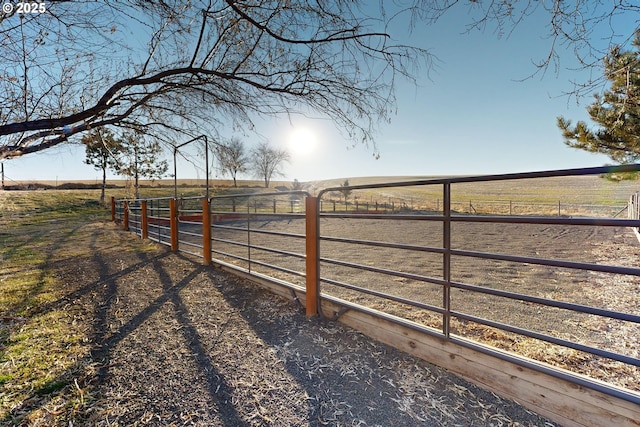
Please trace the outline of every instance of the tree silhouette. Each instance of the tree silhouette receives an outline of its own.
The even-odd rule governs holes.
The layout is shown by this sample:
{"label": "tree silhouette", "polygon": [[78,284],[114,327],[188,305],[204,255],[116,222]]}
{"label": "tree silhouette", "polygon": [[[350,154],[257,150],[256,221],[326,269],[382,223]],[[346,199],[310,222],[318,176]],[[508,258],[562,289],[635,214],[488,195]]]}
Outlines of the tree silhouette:
{"label": "tree silhouette", "polygon": [[118,172],[118,157],[122,149],[122,145],[120,140],[116,139],[111,131],[107,129],[97,129],[89,132],[82,137],[82,142],[85,146],[85,150],[86,154],[85,163],[92,166],[98,170],[102,171],[102,183],[101,188],[100,203],[104,203],[106,182],[106,173],[108,169]]}
{"label": "tree silhouette", "polygon": [[251,151],[251,158],[252,168],[255,175],[264,181],[265,188],[269,187],[271,180],[274,176],[282,175],[281,168],[283,163],[290,161],[290,156],[288,152],[271,147],[267,142],[261,143]]}
{"label": "tree silhouette", "polygon": [[251,128],[253,118],[313,110],[330,118],[355,138],[369,140],[373,125],[393,114],[393,82],[400,76],[411,77],[416,63],[428,58],[426,51],[394,43],[385,28],[391,17],[355,2],[340,2],[206,0],[149,2],[141,0],[122,2],[66,1],[47,2],[47,13],[19,17],[0,13],[1,56],[0,81],[0,158],[10,158],[51,148],[89,130],[109,125],[147,134],[169,147],[179,134],[201,135],[204,122],[212,129],[227,127]]}
{"label": "tree silhouette", "polygon": [[246,151],[243,142],[239,138],[235,137],[230,139],[228,143],[217,145],[216,148],[217,159],[221,173],[231,175],[235,187],[237,188],[237,175],[247,171],[249,160],[250,160],[245,151]]}

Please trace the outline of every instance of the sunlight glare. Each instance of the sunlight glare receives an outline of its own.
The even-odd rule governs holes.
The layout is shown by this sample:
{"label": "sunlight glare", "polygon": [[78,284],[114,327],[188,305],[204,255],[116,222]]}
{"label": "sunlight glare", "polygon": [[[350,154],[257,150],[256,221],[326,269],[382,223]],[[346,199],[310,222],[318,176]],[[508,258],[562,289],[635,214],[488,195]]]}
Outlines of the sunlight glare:
{"label": "sunlight glare", "polygon": [[317,143],[317,138],[313,131],[308,128],[302,127],[296,127],[289,133],[288,144],[290,149],[293,154],[306,155],[313,152]]}

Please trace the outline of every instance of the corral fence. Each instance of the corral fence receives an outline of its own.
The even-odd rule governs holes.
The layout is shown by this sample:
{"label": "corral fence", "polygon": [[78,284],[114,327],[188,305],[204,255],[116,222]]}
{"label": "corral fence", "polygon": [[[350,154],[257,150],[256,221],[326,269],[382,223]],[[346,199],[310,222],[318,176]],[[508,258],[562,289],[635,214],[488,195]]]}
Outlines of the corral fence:
{"label": "corral fence", "polygon": [[[405,212],[376,210],[337,211],[324,199],[345,187],[323,189],[314,197],[304,191],[265,193],[177,199],[112,200],[112,218],[142,237],[203,258],[205,265],[211,263],[283,289],[297,301],[304,300],[307,314],[342,320],[379,339],[445,367],[566,425],[634,425],[640,417],[639,366],[640,308],[636,302],[640,291],[638,261],[624,262],[612,255],[616,243],[606,238],[640,225],[637,215],[637,198],[626,207],[612,209],[608,216],[515,215],[511,214],[477,214],[452,209],[456,186],[471,183],[491,183],[512,180],[589,175],[640,170],[640,165],[624,166],[484,176],[435,179],[347,187],[352,192],[412,187],[436,188],[442,195],[437,209]],[[558,242],[567,236],[575,238],[562,251]],[[626,208],[629,212],[627,220],[615,217]],[[633,301],[620,300],[630,295]]]}
{"label": "corral fence", "polygon": [[[512,215],[576,216],[617,217],[624,213],[629,207],[625,204],[602,204],[569,202],[560,200],[554,201],[537,202],[517,200],[482,200],[466,199],[462,197],[459,199],[450,201],[450,208],[453,213]],[[390,197],[386,200],[382,201],[364,197],[351,200],[337,199],[335,194],[325,194],[326,199],[320,200],[320,208],[322,212],[328,212],[338,213],[347,212],[356,213],[360,212],[399,213],[443,212],[443,200],[439,198],[424,198]]]}

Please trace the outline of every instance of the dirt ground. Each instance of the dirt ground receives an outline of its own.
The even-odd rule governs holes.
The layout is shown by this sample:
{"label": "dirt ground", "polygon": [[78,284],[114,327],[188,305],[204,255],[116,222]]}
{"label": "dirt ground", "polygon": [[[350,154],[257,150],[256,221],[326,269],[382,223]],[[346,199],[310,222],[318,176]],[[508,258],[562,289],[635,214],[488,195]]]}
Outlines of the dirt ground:
{"label": "dirt ground", "polygon": [[[640,244],[629,228],[566,225],[466,223],[453,222],[451,235],[453,249],[606,265],[638,267]],[[456,282],[627,313],[640,315],[640,280],[637,276],[611,274],[531,264],[482,259],[458,255],[452,257],[451,278]],[[472,315],[636,358],[640,357],[640,348],[635,344],[640,336],[640,325],[561,309],[453,288],[451,296],[451,307],[454,312]],[[425,281],[362,270],[332,263],[330,259],[413,275],[438,279],[443,277],[442,254],[321,240],[321,273],[324,278],[436,307],[442,307],[442,287]],[[451,330],[457,334],[630,389],[639,390],[640,369],[517,335],[454,318]],[[435,221],[414,220],[398,221],[368,219],[324,218],[320,225],[321,236],[368,240],[442,248],[442,223]],[[323,283],[323,292],[438,329],[442,329],[442,316],[435,312]],[[258,233],[278,230],[291,233],[303,233],[303,220],[257,220],[252,225],[251,244],[304,254],[304,241]],[[304,259],[253,249],[251,259],[304,272]],[[253,263],[252,269],[303,285],[300,278]],[[243,240],[247,233],[223,229],[214,229],[213,238]],[[247,258],[247,249],[215,241],[213,248]],[[246,221],[230,225],[246,228]]]}
{"label": "dirt ground", "polygon": [[[101,246],[97,236],[89,256],[65,258],[51,266],[57,277],[68,284],[67,294],[56,303],[85,328],[90,351],[85,360],[79,360],[85,373],[77,388],[85,391],[86,408],[74,425],[109,426],[174,426],[183,425],[206,426],[391,426],[484,426],[488,425],[535,426],[554,425],[515,403],[501,399],[434,366],[376,342],[335,322],[305,317],[301,308],[254,285],[200,264],[197,260],[139,241],[133,234],[120,232],[111,224],[89,224],[97,235],[107,233],[128,245],[148,245],[134,256],[131,252],[119,250],[119,245]],[[35,402],[26,402],[14,411],[28,411]]]}

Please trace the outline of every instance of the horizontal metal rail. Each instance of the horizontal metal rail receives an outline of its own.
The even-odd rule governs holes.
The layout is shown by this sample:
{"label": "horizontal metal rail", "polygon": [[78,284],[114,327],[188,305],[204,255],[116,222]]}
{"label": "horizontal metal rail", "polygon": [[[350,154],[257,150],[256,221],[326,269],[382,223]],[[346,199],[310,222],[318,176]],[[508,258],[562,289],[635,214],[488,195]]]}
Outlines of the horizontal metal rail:
{"label": "horizontal metal rail", "polygon": [[444,314],[445,310],[441,307],[436,306],[401,297],[396,296],[385,293],[361,287],[345,282],[340,281],[327,278],[322,278],[322,281],[329,284],[343,288],[382,298],[392,301],[432,311],[437,313]]}
{"label": "horizontal metal rail", "polygon": [[[592,175],[599,175],[603,173],[640,170],[640,165],[614,167],[575,169],[512,174],[443,178],[376,184],[357,185],[326,188],[318,192],[317,217],[329,221],[337,219],[347,219],[355,226],[362,221],[380,220],[401,223],[405,221],[422,221],[442,223],[442,247],[434,247],[397,241],[381,241],[323,234],[321,224],[317,221],[317,284],[331,285],[383,299],[422,308],[428,311],[442,316],[443,323],[439,336],[449,340],[464,341],[466,347],[483,348],[483,352],[503,357],[502,351],[487,349],[450,333],[452,319],[459,319],[525,337],[538,340],[636,367],[640,366],[640,359],[631,356],[493,320],[454,309],[451,303],[451,289],[467,290],[473,294],[493,296],[588,315],[592,315],[640,325],[639,315],[567,301],[563,301],[451,280],[452,264],[454,259],[469,258],[507,262],[519,265],[535,265],[570,270],[640,277],[640,268],[615,265],[606,265],[579,261],[470,250],[460,247],[451,247],[451,223],[475,223],[610,227],[640,227],[640,220],[636,216],[629,219],[607,218],[517,215],[484,215],[462,214],[452,211],[451,186],[460,183],[489,182],[538,178]],[[326,213],[321,210],[323,196],[335,192],[411,187],[442,187],[442,206],[440,212],[392,213],[368,212],[340,212]],[[414,272],[404,272],[392,267],[376,266],[329,257],[321,253],[320,242],[335,243],[362,247],[385,248],[409,252],[433,253],[442,255],[441,278],[432,277]],[[320,267],[331,265],[353,269],[373,274],[379,274],[439,285],[442,291],[443,305],[439,307],[419,302],[395,293],[370,289],[323,275]],[[638,403],[640,399],[635,393],[620,393],[614,388],[600,385],[596,382],[587,381],[590,387]],[[411,324],[399,318],[372,309],[370,314],[391,319],[402,324]],[[555,373],[554,376],[563,377],[574,383],[583,382],[575,376]],[[322,286],[318,286],[317,295],[319,302],[323,297]],[[347,307],[361,309],[361,304],[347,303]],[[528,364],[539,370],[539,362]],[[318,310],[322,313],[321,305],[318,301]],[[542,371],[556,371],[543,367]]]}
{"label": "horizontal metal rail", "polygon": [[395,270],[387,269],[361,264],[343,261],[322,257],[321,256],[320,261],[325,263],[373,272],[387,275],[397,277],[436,284],[443,285],[445,282],[441,280],[427,276],[403,272]]}
{"label": "horizontal metal rail", "polygon": [[[458,328],[466,322],[600,357],[632,367],[640,367],[640,360],[616,347],[611,349],[554,335],[554,330],[528,329],[516,322],[499,321],[481,313],[485,307],[461,308],[452,302],[452,292],[456,302],[462,299],[489,301],[489,297],[506,304],[512,301],[549,309],[549,313],[569,312],[581,316],[594,316],[640,326],[640,315],[562,298],[552,298],[547,295],[483,285],[486,279],[474,284],[452,279],[454,263],[466,259],[489,260],[512,264],[549,267],[548,271],[559,271],[563,276],[582,271],[590,272],[602,277],[609,274],[640,278],[640,268],[557,258],[555,252],[550,256],[528,256],[509,252],[472,250],[463,239],[452,244],[452,224],[480,224],[472,229],[483,228],[482,224],[509,224],[640,228],[637,197],[611,217],[560,216],[550,215],[515,215],[510,201],[508,214],[472,214],[475,210],[472,203],[468,201],[469,213],[454,212],[451,191],[455,184],[587,175],[640,170],[640,165],[614,167],[574,169],[498,175],[455,177],[325,188],[314,198],[304,191],[221,195],[207,199],[208,213],[195,203],[203,198],[182,198],[174,202],[168,198],[147,199],[147,209],[144,213],[139,201],[118,201],[113,209],[113,217],[122,222],[127,217],[126,227],[141,235],[146,218],[150,238],[197,256],[196,248],[215,256],[214,263],[262,277],[265,273],[252,271],[257,267],[306,278],[309,287],[308,273],[290,267],[304,261],[309,269],[309,255],[291,250],[288,242],[304,241],[309,252],[310,228],[304,233],[285,231],[289,224],[277,220],[315,218],[315,251],[313,257],[316,266],[311,281],[317,283],[312,296],[307,289],[307,301],[313,301],[322,315],[322,300],[326,299],[340,306],[337,316],[348,309],[361,311],[424,333],[632,402],[640,404],[638,393],[625,390],[495,348],[459,334]],[[388,189],[406,187],[438,187],[442,193],[435,210],[414,211],[403,208],[390,211],[322,212],[323,197],[333,192]],[[431,230],[434,224],[441,225],[435,244],[416,243],[417,235],[403,242],[403,236],[394,236],[387,241],[381,238],[355,237],[348,227],[323,234],[326,224],[343,218],[356,225],[371,220],[419,227]],[[441,318],[441,330],[366,306],[367,297],[385,300],[422,310]],[[396,256],[390,264],[368,264],[359,255],[369,248],[387,249]],[[291,199],[278,202],[268,198],[289,197],[293,195],[314,199],[313,212],[304,214],[291,211],[305,206]],[[429,291],[428,298],[421,302],[416,294],[396,292],[405,282]],[[356,302],[324,292],[327,286],[349,290],[348,295],[360,294]],[[403,262],[405,253],[415,259],[429,259],[419,267],[400,268],[393,263]],[[365,277],[343,278],[344,269],[367,273]],[[381,288],[363,286],[357,283],[369,281],[381,281]],[[439,293],[442,305],[433,303],[433,295]],[[625,209],[629,219],[615,218]],[[369,204],[361,202],[354,207],[368,208]],[[401,278],[397,285],[388,278]],[[208,235],[202,228],[209,222]],[[277,212],[278,208],[287,209],[292,212]],[[247,263],[248,269],[237,264]],[[228,245],[239,249],[227,250]],[[172,202],[178,210],[172,211]]]}
{"label": "horizontal metal rail", "polygon": [[618,361],[635,366],[640,366],[640,359],[625,356],[617,353],[604,350],[594,347],[581,344],[575,342],[554,337],[503,323],[490,320],[454,311],[450,314],[454,317],[470,321],[488,326],[505,331],[514,333],[558,345]]}
{"label": "horizontal metal rail", "polygon": [[512,292],[491,288],[451,281],[451,287],[484,294],[498,296],[515,300],[543,305],[556,308],[564,309],[587,314],[597,315],[602,317],[606,317],[618,320],[640,323],[640,316],[627,313],[623,313],[579,304],[520,294]]}
{"label": "horizontal metal rail", "polygon": [[451,255],[470,257],[481,259],[486,259],[539,265],[571,269],[595,271],[600,272],[640,276],[640,268],[614,266],[579,262],[568,261],[511,255],[483,252],[459,250],[455,249],[450,250]]}

